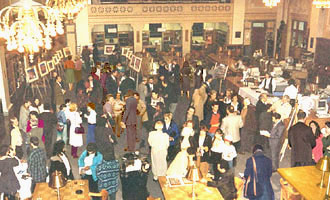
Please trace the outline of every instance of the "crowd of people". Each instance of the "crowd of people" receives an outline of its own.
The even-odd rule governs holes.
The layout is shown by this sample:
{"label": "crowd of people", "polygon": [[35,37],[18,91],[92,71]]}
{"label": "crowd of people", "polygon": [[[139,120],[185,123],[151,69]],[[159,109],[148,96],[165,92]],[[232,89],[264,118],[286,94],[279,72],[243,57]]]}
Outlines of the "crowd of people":
{"label": "crowd of people", "polygon": [[[257,199],[275,199],[270,180],[271,174],[279,168],[279,154],[285,130],[284,120],[289,118],[292,108],[289,96],[285,95],[277,102],[270,106],[266,92],[261,94],[255,108],[251,104],[250,99],[246,98],[241,102],[236,91],[228,89],[223,93],[217,92],[212,83],[213,79],[212,75],[206,75],[200,65],[196,66],[200,73],[195,74],[195,84],[191,84],[189,63],[185,61],[182,67],[174,60],[168,65],[161,61],[158,76],[142,77],[140,85],[136,85],[136,81],[130,75],[129,71],[123,71],[121,63],[111,67],[106,63],[102,69],[97,61],[85,80],[80,73],[74,73],[82,70],[80,58],[76,58],[74,63],[70,56],[65,63],[65,79],[54,71],[51,81],[51,102],[43,102],[38,98],[25,100],[21,106],[19,116],[11,117],[11,144],[0,147],[0,192],[12,200],[17,192],[24,197],[32,194],[37,183],[46,181],[55,171],[59,171],[68,179],[80,178],[73,177],[71,161],[78,162],[80,177],[89,181],[90,192],[97,192],[103,189],[107,190],[111,200],[115,199],[119,184],[119,162],[116,158],[114,148],[117,138],[126,135],[126,146],[122,148],[128,152],[134,152],[138,149],[136,144],[142,141],[143,128],[147,133],[147,142],[151,159],[153,178],[156,182],[160,176],[185,176],[190,165],[196,160],[200,160],[200,167],[203,174],[211,173],[214,177],[212,185],[218,188],[225,199],[236,199],[236,191],[234,183],[234,172],[238,155],[252,152],[253,156],[246,161],[245,179],[254,174],[253,160],[256,162],[258,177],[264,188],[262,196]],[[326,122],[326,129],[322,132],[315,120],[307,126],[304,122],[306,114],[300,110],[297,115],[299,122],[290,128],[288,137],[291,148],[292,166],[311,165],[330,152],[330,122]],[[184,116],[174,120],[174,114],[181,99],[188,102],[189,106]],[[15,168],[26,168],[26,176],[17,176]],[[86,149],[78,156],[78,149],[83,146],[86,140]],[[30,185],[20,183],[30,177],[32,181]],[[70,100],[68,93],[75,95],[76,101]],[[225,188],[221,182],[230,180]],[[86,130],[82,124],[87,124]],[[71,152],[67,149],[71,145]],[[72,160],[67,152],[71,153]],[[83,61],[88,62],[84,56]]]}

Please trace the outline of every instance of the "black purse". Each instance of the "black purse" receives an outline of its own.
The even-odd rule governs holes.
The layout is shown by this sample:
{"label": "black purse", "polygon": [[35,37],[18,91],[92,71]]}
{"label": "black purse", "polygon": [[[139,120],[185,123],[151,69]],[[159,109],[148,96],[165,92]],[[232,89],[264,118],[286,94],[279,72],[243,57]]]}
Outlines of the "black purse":
{"label": "black purse", "polygon": [[254,174],[252,182],[251,180],[251,176],[250,174],[244,185],[244,197],[250,199],[258,198],[258,197],[262,196],[263,192],[263,186],[258,182],[257,173],[256,165],[254,157],[252,155],[253,166]]}

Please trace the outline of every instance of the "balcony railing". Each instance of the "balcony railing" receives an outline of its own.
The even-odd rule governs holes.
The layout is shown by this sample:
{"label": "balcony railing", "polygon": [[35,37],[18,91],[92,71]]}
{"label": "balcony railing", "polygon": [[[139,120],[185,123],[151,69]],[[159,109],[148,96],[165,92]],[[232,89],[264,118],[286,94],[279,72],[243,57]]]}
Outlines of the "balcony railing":
{"label": "balcony railing", "polygon": [[98,4],[98,1],[103,4],[105,3],[122,4],[131,4],[129,3],[136,4],[153,4],[160,3],[162,4],[167,3],[171,4],[180,3],[231,3],[232,0],[97,0],[92,4]]}

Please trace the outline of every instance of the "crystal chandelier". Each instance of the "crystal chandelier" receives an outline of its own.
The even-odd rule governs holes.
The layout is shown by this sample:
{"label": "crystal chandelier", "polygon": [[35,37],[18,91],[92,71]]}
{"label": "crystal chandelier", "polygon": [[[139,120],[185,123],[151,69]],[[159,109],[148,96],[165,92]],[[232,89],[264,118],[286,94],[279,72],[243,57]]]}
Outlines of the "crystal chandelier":
{"label": "crystal chandelier", "polygon": [[313,5],[317,6],[315,7],[318,8],[330,8],[330,1],[328,0],[314,0],[313,3]]}
{"label": "crystal chandelier", "polygon": [[62,19],[66,17],[68,18],[66,19],[72,20],[88,3],[88,1],[86,0],[47,0],[46,5],[56,10],[59,16],[60,15]]}
{"label": "crystal chandelier", "polygon": [[263,0],[263,2],[266,6],[271,8],[277,6],[277,4],[281,1],[279,0]]}
{"label": "crystal chandelier", "polygon": [[55,34],[63,34],[64,32],[63,26],[59,17],[55,13],[53,9],[38,3],[31,0],[20,0],[20,1],[2,9],[0,12],[0,38],[4,38],[7,42],[7,51],[17,50],[21,53],[26,52],[29,54],[30,62],[33,62],[33,54],[40,51],[38,50],[42,47],[46,47],[45,48],[50,50],[52,41],[51,38],[57,35]]}

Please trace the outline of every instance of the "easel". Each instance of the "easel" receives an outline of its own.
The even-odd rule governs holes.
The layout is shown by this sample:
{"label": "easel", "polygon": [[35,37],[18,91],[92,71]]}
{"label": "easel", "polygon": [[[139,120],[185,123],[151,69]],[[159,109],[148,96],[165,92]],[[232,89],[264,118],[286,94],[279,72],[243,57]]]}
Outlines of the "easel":
{"label": "easel", "polygon": [[228,70],[228,65],[223,64],[219,64],[216,62],[213,68],[213,69],[210,70],[209,73],[210,74],[212,75],[214,79],[219,78],[220,80],[219,89],[219,93],[221,93],[222,85],[222,83],[226,78]]}

